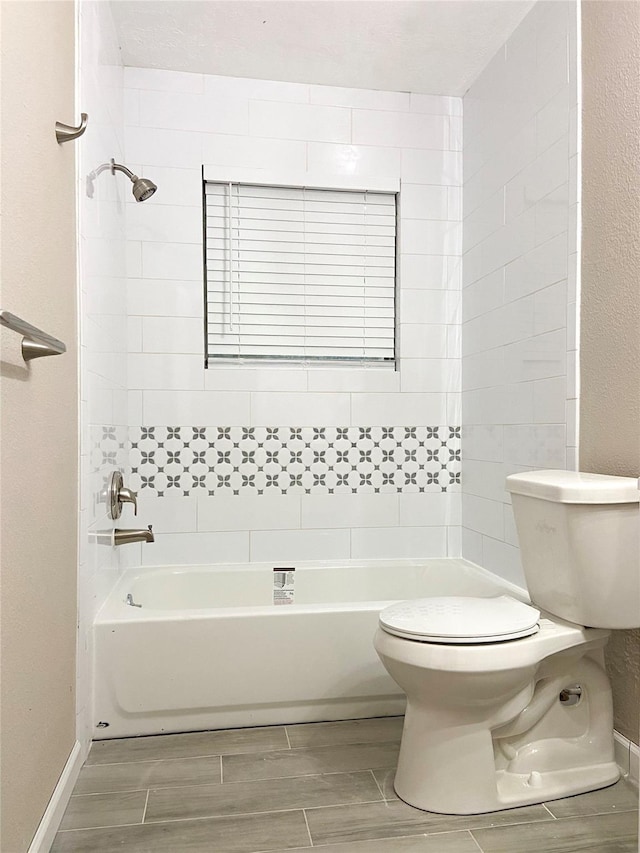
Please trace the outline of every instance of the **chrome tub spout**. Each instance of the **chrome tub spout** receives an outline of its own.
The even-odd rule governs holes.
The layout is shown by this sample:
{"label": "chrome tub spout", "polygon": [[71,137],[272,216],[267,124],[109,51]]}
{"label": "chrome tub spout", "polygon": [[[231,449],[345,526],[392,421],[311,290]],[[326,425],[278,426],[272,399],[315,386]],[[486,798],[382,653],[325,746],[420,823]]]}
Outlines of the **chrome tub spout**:
{"label": "chrome tub spout", "polygon": [[154,542],[154,535],[150,524],[147,529],[115,529],[113,532],[113,545],[120,545],[137,542],[141,542],[150,543]]}

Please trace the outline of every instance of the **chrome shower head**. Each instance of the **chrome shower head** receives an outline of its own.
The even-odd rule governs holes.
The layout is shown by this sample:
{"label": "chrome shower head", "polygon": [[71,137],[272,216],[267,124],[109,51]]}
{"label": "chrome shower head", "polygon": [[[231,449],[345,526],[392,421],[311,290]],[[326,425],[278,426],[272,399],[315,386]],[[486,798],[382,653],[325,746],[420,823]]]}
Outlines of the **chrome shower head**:
{"label": "chrome shower head", "polygon": [[152,196],[157,190],[157,185],[149,179],[135,175],[126,167],[116,163],[112,158],[111,163],[111,171],[114,176],[116,171],[120,171],[127,175],[132,182],[133,186],[132,191],[137,202],[141,202],[146,200]]}
{"label": "chrome shower head", "polygon": [[150,197],[156,192],[157,188],[156,184],[149,179],[141,177],[137,177],[133,182],[132,192],[137,202],[141,202],[144,201]]}

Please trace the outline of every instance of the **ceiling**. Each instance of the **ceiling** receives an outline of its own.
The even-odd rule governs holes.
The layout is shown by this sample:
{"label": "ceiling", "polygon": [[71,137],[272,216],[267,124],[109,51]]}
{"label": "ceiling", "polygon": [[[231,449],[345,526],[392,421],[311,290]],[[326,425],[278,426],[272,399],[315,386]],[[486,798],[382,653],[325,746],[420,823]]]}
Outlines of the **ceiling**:
{"label": "ceiling", "polygon": [[232,76],[428,94],[462,95],[534,4],[534,0],[112,0],[112,6],[125,65]]}

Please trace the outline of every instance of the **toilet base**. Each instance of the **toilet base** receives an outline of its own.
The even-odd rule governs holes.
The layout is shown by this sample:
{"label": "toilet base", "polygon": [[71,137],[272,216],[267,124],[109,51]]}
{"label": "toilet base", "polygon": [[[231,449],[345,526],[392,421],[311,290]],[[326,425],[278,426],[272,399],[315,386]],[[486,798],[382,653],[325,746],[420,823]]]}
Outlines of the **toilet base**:
{"label": "toilet base", "polygon": [[455,807],[453,803],[445,809],[440,801],[434,803],[429,797],[416,797],[414,791],[403,789],[402,780],[393,784],[399,799],[414,807],[425,811],[444,814],[480,814],[537,804],[589,792],[612,785],[620,778],[620,770],[614,762],[568,770],[558,770],[535,774],[516,774],[505,771],[498,771],[495,776],[496,788],[495,797],[471,808],[468,803]]}
{"label": "toilet base", "polygon": [[[377,635],[377,648],[386,666],[409,695],[394,787],[400,799],[419,809],[444,814],[480,814],[534,804],[579,794],[611,785],[620,777],[614,758],[613,725],[611,690],[604,667],[602,650],[606,636],[565,649],[540,660],[537,665],[506,670],[474,673],[467,670],[459,674],[452,670],[429,671],[400,659],[401,651],[423,656],[432,652],[407,641]],[[561,693],[572,684],[581,689],[578,702],[562,701]],[[393,659],[383,653],[390,648],[396,653]]]}

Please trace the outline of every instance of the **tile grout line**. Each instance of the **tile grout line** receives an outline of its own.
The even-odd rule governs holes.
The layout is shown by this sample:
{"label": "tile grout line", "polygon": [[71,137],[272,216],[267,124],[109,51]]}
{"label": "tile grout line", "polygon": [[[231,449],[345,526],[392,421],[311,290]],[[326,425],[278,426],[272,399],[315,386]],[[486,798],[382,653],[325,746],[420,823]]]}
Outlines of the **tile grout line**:
{"label": "tile grout line", "polygon": [[385,796],[381,786],[378,781],[372,768],[369,771],[373,777],[374,781],[377,786],[380,793],[383,801],[387,801]]}
{"label": "tile grout line", "polygon": [[57,835],[67,834],[79,832],[99,830],[100,829],[120,829],[130,827],[138,827],[142,825],[140,822],[136,823],[96,825],[84,827],[78,827],[67,829],[58,829]]}
{"label": "tile grout line", "polygon": [[313,841],[310,830],[307,817],[306,811],[307,810],[303,808],[302,810],[309,839],[310,847],[313,847]]}
{"label": "tile grout line", "polygon": [[467,830],[468,835],[470,836],[472,840],[475,844],[480,852],[480,853],[484,853],[484,852],[478,841],[473,834],[473,831],[469,830]]}
{"label": "tile grout line", "polygon": [[554,820],[557,820],[557,816],[553,814],[549,808],[547,807],[546,803],[542,803],[543,808],[547,811]]}
{"label": "tile grout line", "polygon": [[220,784],[223,784],[224,782],[223,760],[223,756],[221,754],[219,758],[220,768]]}
{"label": "tile grout line", "polygon": [[[220,820],[289,813],[305,811],[305,807],[299,806],[295,807],[283,808],[259,811],[232,813],[220,813],[216,814],[148,821],[143,825],[148,827],[211,820]],[[115,829],[126,827],[139,827],[141,823],[128,823],[126,824],[115,824],[103,826],[78,827],[66,830],[58,830],[62,833],[71,833],[104,828]],[[355,803],[336,803],[323,806],[312,806],[306,807],[314,810],[318,809],[331,808],[353,805],[380,805],[381,800],[365,800]]]}
{"label": "tile grout line", "polygon": [[[392,743],[400,743],[399,739],[384,739],[386,740],[357,741],[341,743],[323,743],[317,746],[303,746],[295,747],[291,746],[280,748],[242,752],[222,752],[206,753],[188,756],[180,756],[172,758],[142,758],[131,761],[122,761],[91,763],[86,763],[82,769],[134,764],[166,762],[207,758],[238,756],[252,756],[266,753],[294,751],[309,749],[325,749],[354,746],[368,746]],[[290,743],[286,727],[283,726],[287,738],[287,742]]]}
{"label": "tile grout line", "polygon": [[141,823],[142,824],[144,824],[146,816],[149,799],[150,793],[150,789],[147,789],[146,796]]}
{"label": "tile grout line", "polygon": [[[245,784],[255,782],[266,782],[300,778],[310,778],[316,776],[328,776],[346,774],[365,773],[370,772],[370,768],[357,768],[344,770],[333,770],[322,773],[301,773],[289,776],[278,776],[253,779],[241,779],[224,783],[226,785]],[[168,785],[156,785],[151,788],[155,790],[164,790],[206,787],[212,785],[216,786],[223,783],[210,782],[193,783],[185,780],[182,784],[176,783]],[[147,789],[133,787],[113,790],[96,791],[74,794],[73,797],[84,797],[139,792]],[[372,769],[389,771],[390,767],[378,767]],[[224,756],[220,756],[221,761]]]}
{"label": "tile grout line", "polygon": [[287,741],[289,750],[293,749],[292,748],[288,731],[288,727],[286,725],[284,728],[285,734]]}
{"label": "tile grout line", "polygon": [[[367,804],[378,805],[382,802],[388,804],[386,800],[366,800],[356,803],[338,803],[316,806],[273,809],[266,811],[231,813],[221,813],[194,817],[176,818],[165,820],[157,820],[144,823],[145,826],[162,825],[195,821],[237,818],[302,811],[304,815],[307,828],[310,834],[306,812],[308,809],[317,810],[328,808],[336,808]],[[66,830],[58,830],[62,833],[69,833],[106,828],[112,829],[143,825],[140,823],[130,823],[101,826],[78,827]],[[445,829],[433,832],[419,833],[419,835],[435,836],[452,832],[469,833],[481,851],[479,843],[473,834],[474,831],[486,829],[490,827],[477,827],[465,830]],[[530,825],[531,821],[511,823],[500,825],[507,827]],[[143,817],[143,823],[146,818],[146,814],[150,790],[147,790],[147,795]],[[584,815],[581,817],[598,817],[611,812],[596,814]],[[565,819],[570,820],[581,816],[575,815]],[[623,812],[612,812],[615,814]],[[554,818],[554,820],[563,820]]]}
{"label": "tile grout line", "polygon": [[[154,825],[185,822],[243,817],[250,817],[256,815],[265,815],[287,813],[301,811],[321,811],[327,809],[339,809],[365,805],[390,806],[396,803],[404,804],[401,800],[362,800],[355,802],[340,802],[321,805],[298,806],[279,808],[272,808],[268,810],[231,813],[223,813],[150,821],[145,825]],[[454,832],[469,832],[495,828],[524,826],[536,824],[550,824],[552,821],[540,821],[514,820],[514,822],[485,826],[478,826],[471,829],[462,830],[450,829],[436,829],[432,831],[417,833],[432,836],[442,835]],[[581,815],[565,819],[570,820],[580,817],[598,817],[603,815]],[[427,812],[423,814],[432,814]],[[421,810],[413,809],[420,812]]]}
{"label": "tile grout line", "polygon": [[354,805],[358,806],[363,805],[382,805],[385,801],[375,800],[362,800],[357,802],[337,803],[332,803],[323,805],[301,806],[274,808],[262,811],[253,811],[232,813],[224,813],[196,816],[149,821],[146,825],[156,824],[181,823],[193,820],[204,820],[219,819],[241,817],[248,817],[256,815],[264,815],[277,814],[309,810],[316,810],[345,807]]}

